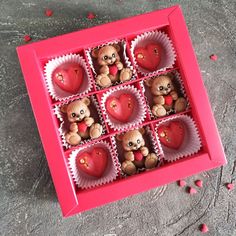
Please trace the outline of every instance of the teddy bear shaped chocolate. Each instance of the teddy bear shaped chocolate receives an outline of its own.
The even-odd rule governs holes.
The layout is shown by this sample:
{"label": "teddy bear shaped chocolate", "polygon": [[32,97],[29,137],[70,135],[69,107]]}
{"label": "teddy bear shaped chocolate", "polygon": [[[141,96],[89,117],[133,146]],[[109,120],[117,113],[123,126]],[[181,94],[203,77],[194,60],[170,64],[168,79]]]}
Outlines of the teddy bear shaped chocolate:
{"label": "teddy bear shaped chocolate", "polygon": [[98,85],[104,88],[110,86],[114,83],[118,81],[123,82],[130,80],[131,76],[132,76],[132,72],[129,68],[125,68],[123,64],[120,59],[119,53],[118,52],[120,51],[120,47],[117,43],[112,45],[106,45],[100,48],[97,48],[92,51],[92,55],[95,59],[96,57],[97,62],[100,67],[99,70],[100,74],[97,75],[96,81]]}
{"label": "teddy bear shaped chocolate", "polygon": [[141,168],[145,167],[146,169],[150,169],[155,167],[157,163],[157,158],[156,154],[152,153],[149,153],[149,149],[145,146],[145,141],[143,137],[145,130],[144,128],[139,128],[141,129],[137,129],[129,131],[124,134],[119,134],[116,136],[117,140],[121,141],[122,142],[122,146],[124,150],[124,156],[125,160],[122,163],[121,167],[123,172],[127,174],[128,175],[132,175],[136,173],[137,169],[137,168]]}
{"label": "teddy bear shaped chocolate", "polygon": [[152,112],[154,116],[160,117],[164,116],[170,111],[174,109],[176,113],[184,111],[186,108],[187,103],[185,98],[179,96],[174,85],[172,81],[173,79],[173,75],[171,74],[167,74],[165,75],[157,76],[157,77],[146,80],[146,85],[151,88],[150,89],[153,96],[153,100],[154,104],[152,108]]}
{"label": "teddy bear shaped chocolate", "polygon": [[67,114],[68,121],[70,122],[69,132],[65,135],[65,138],[68,143],[72,145],[78,145],[81,141],[83,139],[92,138],[92,139],[100,137],[102,133],[102,125],[98,123],[95,123],[94,119],[90,115],[90,111],[88,106],[90,105],[90,100],[86,97],[80,100],[76,100],[72,102],[67,105],[63,105],[61,108],[62,112]]}

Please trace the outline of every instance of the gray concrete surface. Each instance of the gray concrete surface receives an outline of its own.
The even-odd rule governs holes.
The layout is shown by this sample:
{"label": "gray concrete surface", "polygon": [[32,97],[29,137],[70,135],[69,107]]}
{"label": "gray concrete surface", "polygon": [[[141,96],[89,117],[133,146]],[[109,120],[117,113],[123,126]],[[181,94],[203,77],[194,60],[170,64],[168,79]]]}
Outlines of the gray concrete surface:
{"label": "gray concrete surface", "polygon": [[[182,235],[201,235],[199,225],[204,222],[209,226],[209,235],[218,235],[229,236],[236,235],[236,190],[229,192],[223,184],[236,179],[236,103],[236,1],[229,0],[185,1],[161,1],[147,0],[128,1],[122,0],[118,1],[81,1],[71,0],[67,1],[25,0],[0,0],[0,7],[0,102],[1,106],[0,111],[0,235],[107,235],[111,234],[120,235],[159,235],[163,236]],[[192,184],[195,179],[199,178],[203,179],[205,187],[193,196],[188,195],[184,189],[180,189],[175,183],[140,194],[63,220],[61,214],[37,129],[16,53],[15,48],[24,43],[22,38],[26,34],[30,34],[35,41],[104,23],[130,16],[170,6],[179,3],[182,7],[201,69],[205,85],[207,89],[226,153],[228,161],[227,166],[188,178],[187,183]],[[54,10],[54,15],[50,18],[44,17],[44,11],[47,7]],[[97,13],[97,19],[87,21],[86,16],[89,11]],[[212,62],[208,56],[213,53],[217,54],[219,58],[218,62]]]}

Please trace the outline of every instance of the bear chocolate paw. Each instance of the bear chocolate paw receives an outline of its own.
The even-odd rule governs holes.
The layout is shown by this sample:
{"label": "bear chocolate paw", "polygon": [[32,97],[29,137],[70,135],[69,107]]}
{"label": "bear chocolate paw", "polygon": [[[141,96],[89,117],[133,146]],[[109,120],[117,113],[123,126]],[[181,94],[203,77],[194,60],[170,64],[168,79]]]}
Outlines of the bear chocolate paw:
{"label": "bear chocolate paw", "polygon": [[123,162],[121,167],[123,172],[127,174],[128,175],[132,175],[136,173],[136,166],[131,162],[126,160],[126,161]]}
{"label": "bear chocolate paw", "polygon": [[152,153],[148,155],[145,160],[145,166],[147,169],[151,169],[155,167],[157,163],[157,156],[153,153]]}
{"label": "bear chocolate paw", "polygon": [[98,74],[96,81],[98,85],[105,88],[106,87],[108,87],[112,85],[111,79],[106,75],[104,74],[100,74],[99,76]]}
{"label": "bear chocolate paw", "polygon": [[132,75],[132,71],[128,68],[123,68],[120,73],[120,81],[123,82],[130,80],[130,79]]}
{"label": "bear chocolate paw", "polygon": [[81,138],[78,134],[73,132],[70,132],[66,134],[65,138],[68,143],[74,146],[74,145],[78,145],[81,141]]}
{"label": "bear chocolate paw", "polygon": [[161,117],[166,115],[167,113],[165,108],[161,105],[154,105],[152,109],[153,116],[154,115],[158,117]]}
{"label": "bear chocolate paw", "polygon": [[93,139],[100,137],[102,133],[102,129],[103,130],[101,125],[98,123],[96,123],[92,125],[90,129],[90,137]]}

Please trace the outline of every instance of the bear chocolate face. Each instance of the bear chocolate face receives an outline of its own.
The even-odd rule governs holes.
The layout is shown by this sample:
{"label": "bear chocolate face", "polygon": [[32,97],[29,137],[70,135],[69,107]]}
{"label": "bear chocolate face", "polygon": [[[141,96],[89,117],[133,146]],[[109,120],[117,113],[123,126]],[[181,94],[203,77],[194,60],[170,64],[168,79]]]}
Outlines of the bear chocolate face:
{"label": "bear chocolate face", "polygon": [[121,60],[120,59],[117,48],[114,48],[116,47],[109,45],[107,45],[103,47],[97,52],[97,58],[99,65],[112,65],[116,62]]}
{"label": "bear chocolate face", "polygon": [[174,88],[171,78],[167,76],[159,76],[154,79],[151,86],[151,91],[153,95],[160,96],[166,95],[170,93]]}
{"label": "bear chocolate face", "polygon": [[69,105],[64,105],[61,109],[61,111],[67,114],[68,120],[68,121],[72,123],[74,122],[78,122],[82,120],[86,117],[89,117],[90,115],[90,111],[88,107],[89,103],[90,105],[90,100],[87,98],[82,98],[84,99],[74,101],[68,104]]}
{"label": "bear chocolate face", "polygon": [[76,101],[76,103],[70,104],[67,109],[67,113],[68,119],[70,122],[77,122],[82,120],[90,115],[90,113],[87,106],[81,101]]}
{"label": "bear chocolate face", "polygon": [[122,139],[122,145],[125,151],[134,151],[139,149],[146,144],[145,143],[145,142],[142,135],[139,131],[140,130],[133,130],[125,133]]}

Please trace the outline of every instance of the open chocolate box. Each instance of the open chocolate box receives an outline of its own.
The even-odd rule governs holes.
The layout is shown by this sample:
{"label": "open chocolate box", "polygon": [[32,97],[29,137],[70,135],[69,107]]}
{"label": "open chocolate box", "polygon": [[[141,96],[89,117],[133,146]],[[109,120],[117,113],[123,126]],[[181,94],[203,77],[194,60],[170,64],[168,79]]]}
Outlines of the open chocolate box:
{"label": "open chocolate box", "polygon": [[[129,18],[19,47],[17,49],[22,69],[36,120],[63,215],[68,216],[162,185],[184,178],[191,175],[223,165],[226,161],[214,119],[181,10],[179,6],[169,8]],[[106,66],[114,62],[117,66]]]}

